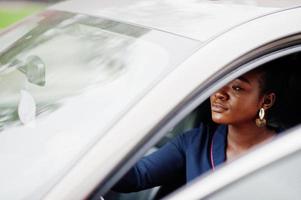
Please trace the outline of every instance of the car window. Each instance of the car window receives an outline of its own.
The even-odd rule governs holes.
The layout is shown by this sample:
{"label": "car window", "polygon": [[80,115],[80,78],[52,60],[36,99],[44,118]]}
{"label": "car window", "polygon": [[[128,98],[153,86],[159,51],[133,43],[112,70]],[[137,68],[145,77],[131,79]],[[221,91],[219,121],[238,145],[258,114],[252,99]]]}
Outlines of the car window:
{"label": "car window", "polygon": [[[1,199],[39,198],[44,193],[70,169],[76,161],[96,143],[107,131],[118,120],[130,109],[161,80],[184,60],[200,47],[200,42],[171,34],[101,18],[78,14],[58,11],[46,11],[20,24],[1,34],[0,43],[4,45],[0,47],[0,158],[1,165],[0,170],[0,185],[5,185],[6,190],[1,190],[0,195]],[[28,179],[32,180],[27,184]]]}
{"label": "car window", "polygon": [[[278,89],[283,92],[277,93],[278,102],[282,102],[280,103],[274,104],[275,107],[269,111],[270,116],[269,121],[269,126],[276,130],[277,134],[281,134],[284,130],[288,129],[301,123],[299,112],[301,108],[297,103],[301,94],[295,91],[300,91],[300,85],[296,75],[299,67],[299,62],[301,59],[300,53],[296,53],[276,59],[264,64],[262,67],[270,69],[266,71],[272,74],[266,74],[265,78],[272,78],[271,83],[277,83]],[[210,125],[214,130],[218,124],[213,123],[211,116],[210,100],[207,99],[189,114],[185,118],[169,131],[166,135],[153,149],[159,148],[174,138],[194,128],[198,128],[205,123]],[[121,199],[127,199],[129,196],[111,193],[110,193],[104,198],[113,199],[117,197]],[[153,194],[152,191],[146,191],[135,194],[131,193],[131,198],[135,197],[137,200],[147,192],[149,194]],[[162,186],[157,194],[165,196],[171,190],[164,191],[164,193],[159,193],[164,190],[165,186]],[[284,74],[282,70],[284,66],[289,66]],[[259,71],[261,66],[258,66]],[[277,82],[272,81],[277,79]],[[152,198],[154,196],[148,195]],[[191,132],[187,133],[191,135]],[[158,199],[158,196],[154,197]]]}
{"label": "car window", "polygon": [[281,200],[286,199],[295,200],[299,200],[301,196],[301,174],[300,170],[301,162],[301,150],[295,153],[275,162],[264,168],[260,169],[249,175],[241,179],[210,196],[205,198],[209,200],[222,200],[231,199],[236,200],[243,199],[247,200],[262,199],[266,199]]}

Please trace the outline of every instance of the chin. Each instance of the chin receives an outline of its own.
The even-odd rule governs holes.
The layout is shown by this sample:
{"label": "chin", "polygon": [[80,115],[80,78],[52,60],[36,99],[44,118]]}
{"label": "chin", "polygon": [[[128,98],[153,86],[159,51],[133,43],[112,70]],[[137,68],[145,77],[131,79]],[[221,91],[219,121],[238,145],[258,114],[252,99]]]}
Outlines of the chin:
{"label": "chin", "polygon": [[220,124],[224,124],[227,122],[221,118],[218,118],[212,117],[212,121],[215,123]]}
{"label": "chin", "polygon": [[213,122],[217,124],[228,124],[224,122],[226,121],[220,120],[214,120],[213,118]]}
{"label": "chin", "polygon": [[212,113],[212,120],[214,123],[221,124],[228,124],[229,120],[227,120],[227,119],[223,114],[217,113]]}

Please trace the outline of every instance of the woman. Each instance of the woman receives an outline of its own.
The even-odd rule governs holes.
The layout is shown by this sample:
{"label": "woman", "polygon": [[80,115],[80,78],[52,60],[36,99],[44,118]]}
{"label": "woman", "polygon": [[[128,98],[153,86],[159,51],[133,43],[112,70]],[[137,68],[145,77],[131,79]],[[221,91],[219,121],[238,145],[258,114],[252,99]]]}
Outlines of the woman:
{"label": "woman", "polygon": [[282,98],[278,90],[281,86],[282,80],[270,77],[279,77],[276,70],[270,71],[266,67],[256,69],[234,80],[213,94],[210,98],[212,120],[219,126],[211,126],[208,124],[202,124],[200,128],[194,129],[177,137],[152,154],[142,159],[114,186],[113,190],[121,192],[130,192],[137,191],[161,185],[169,186],[167,190],[172,190],[185,183],[188,182],[207,171],[214,169],[218,165],[227,161],[234,159],[248,150],[255,145],[265,142],[274,137],[277,131],[269,122],[268,116],[273,107],[277,107],[277,103],[278,97]]}

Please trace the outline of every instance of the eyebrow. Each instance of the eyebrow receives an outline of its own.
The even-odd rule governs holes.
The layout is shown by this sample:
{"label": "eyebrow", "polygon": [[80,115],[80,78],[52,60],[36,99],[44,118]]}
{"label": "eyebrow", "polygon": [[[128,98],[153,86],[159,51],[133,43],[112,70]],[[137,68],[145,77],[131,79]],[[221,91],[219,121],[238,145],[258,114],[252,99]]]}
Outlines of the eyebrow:
{"label": "eyebrow", "polygon": [[243,77],[238,77],[237,79],[241,81],[245,82],[249,84],[251,84],[249,80]]}

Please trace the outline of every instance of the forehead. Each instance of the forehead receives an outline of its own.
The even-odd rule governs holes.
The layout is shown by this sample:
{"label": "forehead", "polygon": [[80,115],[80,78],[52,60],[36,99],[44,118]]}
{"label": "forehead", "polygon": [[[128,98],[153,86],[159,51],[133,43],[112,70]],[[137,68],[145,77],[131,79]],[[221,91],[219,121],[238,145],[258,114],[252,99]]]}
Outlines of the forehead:
{"label": "forehead", "polygon": [[243,84],[242,86],[246,88],[244,89],[248,88],[252,90],[253,91],[262,91],[262,90],[264,87],[264,81],[262,77],[263,74],[262,71],[254,70],[253,71],[245,73],[245,74],[239,77],[238,77],[228,84],[230,84],[229,86],[231,86],[231,83],[234,84]]}
{"label": "forehead", "polygon": [[259,71],[255,70],[254,70],[252,71],[251,71],[235,79],[235,80],[239,80],[243,82],[250,83],[248,84],[256,83],[260,83],[259,81],[261,80],[263,73]]}

